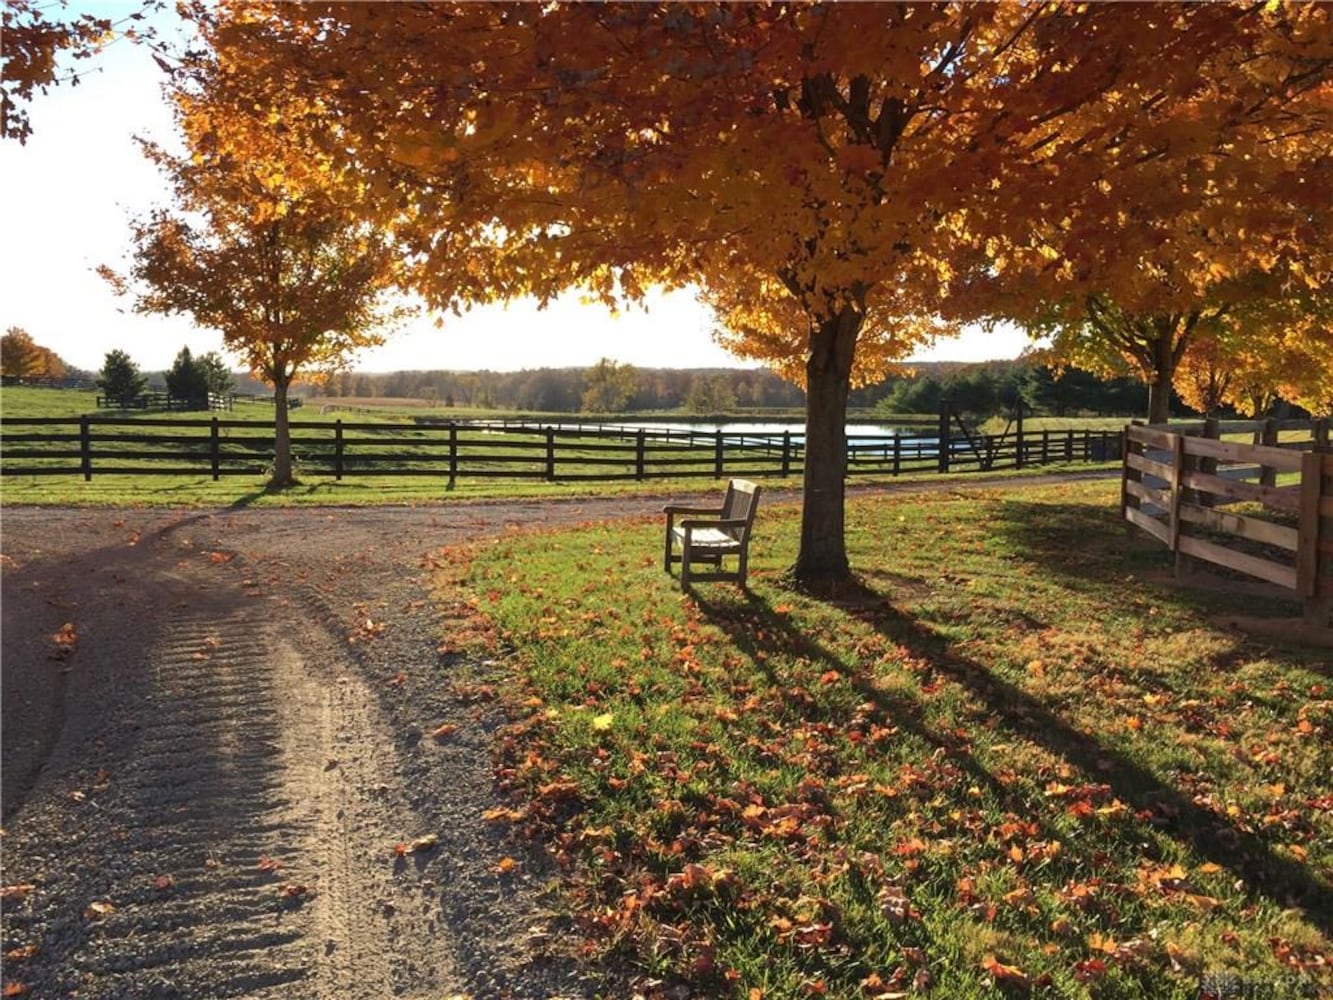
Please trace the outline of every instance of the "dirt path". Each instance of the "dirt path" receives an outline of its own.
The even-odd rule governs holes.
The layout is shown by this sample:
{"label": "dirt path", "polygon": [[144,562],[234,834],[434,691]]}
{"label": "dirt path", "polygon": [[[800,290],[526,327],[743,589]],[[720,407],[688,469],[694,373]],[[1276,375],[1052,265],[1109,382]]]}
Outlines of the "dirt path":
{"label": "dirt path", "polygon": [[[482,815],[496,804],[491,780],[490,732],[502,720],[467,693],[488,667],[440,651],[452,628],[427,591],[423,561],[449,545],[519,530],[659,511],[660,497],[628,500],[515,502],[415,508],[277,509],[194,512],[7,509],[3,511],[3,881],[5,976],[39,998],[310,998],[585,997],[596,990],[562,946],[561,923],[543,892],[552,875],[541,853],[504,839]],[[436,845],[399,856],[395,846],[434,836]],[[458,727],[444,742],[429,736],[443,722]],[[52,638],[72,625],[67,650]],[[941,488],[964,489],[976,481],[952,480]]]}

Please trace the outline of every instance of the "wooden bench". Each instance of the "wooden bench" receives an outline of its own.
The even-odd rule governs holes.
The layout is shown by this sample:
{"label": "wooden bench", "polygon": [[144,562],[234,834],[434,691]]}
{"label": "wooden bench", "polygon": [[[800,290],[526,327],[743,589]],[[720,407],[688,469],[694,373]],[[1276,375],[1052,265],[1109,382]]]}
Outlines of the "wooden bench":
{"label": "wooden bench", "polygon": [[[716,507],[664,506],[666,520],[664,570],[670,574],[673,563],[680,563],[680,583],[683,591],[696,581],[735,581],[743,590],[746,585],[749,540],[760,492],[758,485],[745,480],[730,480],[722,505]],[[723,557],[732,555],[738,557],[738,567],[733,573],[722,570]],[[712,566],[711,572],[698,573],[693,568],[698,562]],[[675,523],[676,516],[686,516],[679,524]]]}

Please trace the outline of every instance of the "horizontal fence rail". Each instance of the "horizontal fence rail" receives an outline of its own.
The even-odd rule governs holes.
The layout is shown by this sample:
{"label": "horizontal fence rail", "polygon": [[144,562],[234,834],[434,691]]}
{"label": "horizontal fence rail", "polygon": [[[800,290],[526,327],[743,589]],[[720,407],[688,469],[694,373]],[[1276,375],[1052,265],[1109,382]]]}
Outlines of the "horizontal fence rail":
{"label": "horizontal fence rail", "polygon": [[[445,480],[451,489],[460,478],[560,481],[742,476],[785,477],[803,473],[805,451],[802,435],[600,425],[444,421],[422,418],[410,423],[303,421],[291,424],[291,448],[298,475],[339,478],[362,476],[434,476]],[[78,418],[0,418],[0,472],[7,476],[188,475],[226,476],[263,474],[273,459],[273,423],[230,419],[143,418],[89,415]],[[1120,432],[1046,430],[1033,433],[941,438],[899,434],[847,435],[847,475],[995,471],[1058,462],[1106,462],[1120,457]]]}
{"label": "horizontal fence rail", "polygon": [[[1123,518],[1166,546],[1175,555],[1177,573],[1186,574],[1199,562],[1261,580],[1302,601],[1309,622],[1328,628],[1333,610],[1333,460],[1326,421],[1299,424],[1311,430],[1310,438],[1279,440],[1280,426],[1271,421],[1258,424],[1211,423],[1191,428],[1134,425],[1126,429],[1121,504]],[[1253,432],[1252,442],[1219,439],[1220,434]]]}

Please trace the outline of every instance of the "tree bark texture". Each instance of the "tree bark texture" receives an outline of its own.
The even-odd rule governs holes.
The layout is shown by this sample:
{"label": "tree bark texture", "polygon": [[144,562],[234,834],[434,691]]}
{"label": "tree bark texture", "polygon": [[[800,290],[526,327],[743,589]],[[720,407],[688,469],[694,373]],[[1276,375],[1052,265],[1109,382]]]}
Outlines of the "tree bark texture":
{"label": "tree bark texture", "polygon": [[810,356],[807,362],[807,401],[804,493],[799,554],[793,572],[798,584],[823,588],[849,579],[850,571],[845,542],[846,417],[852,362],[863,315],[848,305],[832,316],[823,319],[811,333]]}

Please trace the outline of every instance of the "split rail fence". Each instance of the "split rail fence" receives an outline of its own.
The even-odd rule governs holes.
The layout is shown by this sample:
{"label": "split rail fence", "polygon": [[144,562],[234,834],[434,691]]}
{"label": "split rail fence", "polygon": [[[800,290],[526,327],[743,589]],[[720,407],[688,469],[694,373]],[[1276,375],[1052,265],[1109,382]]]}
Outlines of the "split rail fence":
{"label": "split rail fence", "polygon": [[[497,478],[554,481],[647,479],[670,477],[785,477],[803,472],[804,446],[800,434],[768,434],[624,427],[470,422],[361,423],[336,421],[298,421],[291,424],[292,452],[299,476],[340,478],[358,476],[434,476],[445,480],[451,489],[460,478]],[[221,476],[262,474],[273,458],[273,423],[227,419],[142,418],[90,415],[77,418],[0,418],[0,473],[6,476],[96,476],[119,475]],[[847,475],[993,471],[1045,464],[1113,461],[1120,456],[1120,432],[1047,430],[1022,434],[950,436],[848,435]]]}
{"label": "split rail fence", "polygon": [[[1328,421],[1278,423],[1276,422],[1209,422],[1196,427],[1130,425],[1126,430],[1121,501],[1123,518],[1155,538],[1175,554],[1177,574],[1186,575],[1200,562],[1261,580],[1303,603],[1306,620],[1321,627],[1333,627],[1333,453],[1330,449]],[[1310,429],[1310,438],[1280,441],[1279,431],[1299,427]],[[1253,441],[1222,440],[1221,435],[1251,433]]]}

